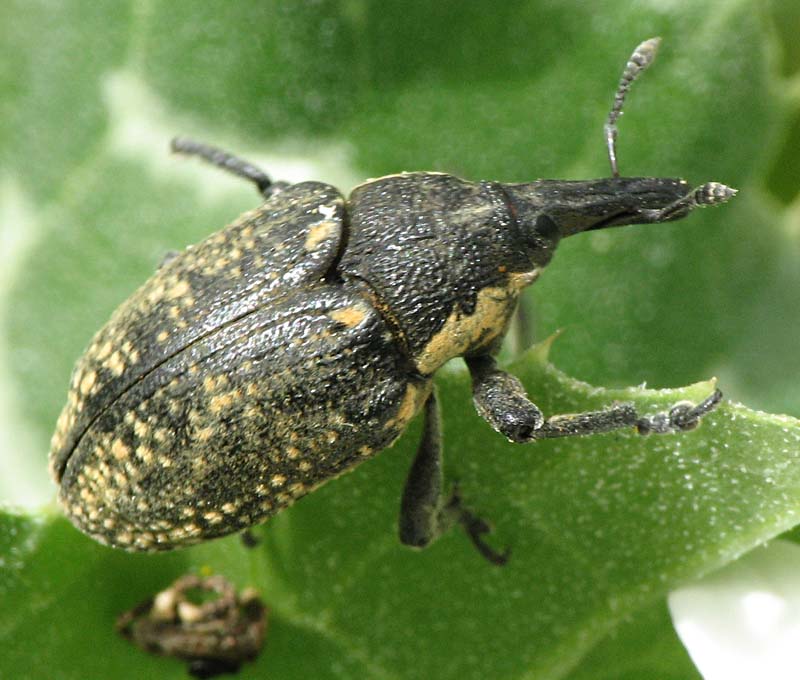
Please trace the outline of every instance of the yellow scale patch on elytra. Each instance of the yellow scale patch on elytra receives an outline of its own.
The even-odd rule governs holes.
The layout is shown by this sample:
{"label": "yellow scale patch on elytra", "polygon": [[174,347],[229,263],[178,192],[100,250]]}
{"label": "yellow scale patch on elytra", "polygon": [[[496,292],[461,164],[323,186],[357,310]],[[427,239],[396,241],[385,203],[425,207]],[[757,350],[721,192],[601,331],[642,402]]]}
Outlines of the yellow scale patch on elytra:
{"label": "yellow scale patch on elytra", "polygon": [[154,304],[158,302],[163,298],[165,291],[165,286],[163,282],[159,282],[159,284],[155,286],[148,292],[147,297],[148,302]]}
{"label": "yellow scale patch on elytra", "polygon": [[108,357],[112,353],[113,347],[111,341],[107,341],[98,348],[93,358],[98,361],[102,361]]}
{"label": "yellow scale patch on elytra", "polygon": [[241,390],[235,389],[222,394],[216,395],[210,399],[209,406],[209,410],[216,415],[218,415],[224,411],[230,409],[236,402],[241,400],[242,397]]}
{"label": "yellow scale patch on elytra", "polygon": [[132,543],[133,538],[129,531],[124,531],[116,534],[115,539],[118,544],[123,545],[128,545]]}
{"label": "yellow scale patch on elytra", "polygon": [[157,428],[153,435],[154,439],[161,444],[164,444],[170,440],[171,436],[170,431],[165,428]]}
{"label": "yellow scale patch on elytra", "polygon": [[178,279],[166,292],[166,297],[169,299],[178,299],[183,297],[189,293],[191,289],[189,282],[184,279]]}
{"label": "yellow scale patch on elytra", "polygon": [[203,380],[203,386],[206,391],[213,394],[228,385],[228,377],[222,373],[217,375],[207,375]]}
{"label": "yellow scale patch on elytra", "polygon": [[144,464],[149,465],[153,460],[153,451],[148,447],[144,445],[139,445],[136,450],[136,455]]}
{"label": "yellow scale patch on elytra", "polygon": [[[51,438],[50,446],[52,451],[60,450],[64,445],[66,440],[66,433],[74,427],[75,415],[73,408],[74,397],[68,396],[67,404],[60,414],[57,422],[55,431]],[[56,470],[53,465],[55,460],[51,458],[49,466],[51,477],[56,480]]]}
{"label": "yellow scale patch on elytra", "polygon": [[370,311],[360,304],[356,304],[350,306],[337,309],[328,312],[328,316],[334,321],[343,324],[348,328],[352,328],[362,323]]}
{"label": "yellow scale patch on elytra", "polygon": [[96,371],[92,370],[85,374],[81,379],[79,388],[81,392],[84,396],[89,394],[94,386],[96,382],[97,375]]}
{"label": "yellow scale patch on elytra", "polygon": [[243,415],[244,417],[252,420],[261,419],[264,413],[262,408],[252,404],[250,404],[244,408]]}
{"label": "yellow scale patch on elytra", "polygon": [[337,233],[339,227],[337,222],[328,220],[324,220],[314,224],[309,230],[304,245],[305,251],[311,251],[316,248],[319,244]]}
{"label": "yellow scale patch on elytra", "polygon": [[297,497],[302,495],[306,492],[308,487],[302,482],[294,482],[289,487],[289,492],[293,497]]}
{"label": "yellow scale patch on elytra", "polygon": [[123,443],[120,439],[115,439],[111,447],[111,452],[114,457],[118,460],[123,460],[127,459],[130,454],[130,450],[128,446]]}
{"label": "yellow scale patch on elytra", "polygon": [[208,426],[198,430],[195,435],[196,439],[202,442],[206,442],[212,438],[216,430],[212,427]]}
{"label": "yellow scale patch on elytra", "polygon": [[119,351],[114,351],[104,363],[103,366],[115,376],[117,377],[121,376],[125,369],[126,365]]}
{"label": "yellow scale patch on elytra", "polygon": [[133,427],[135,435],[140,438],[143,438],[147,436],[150,430],[149,424],[145,421],[139,420],[134,420]]}

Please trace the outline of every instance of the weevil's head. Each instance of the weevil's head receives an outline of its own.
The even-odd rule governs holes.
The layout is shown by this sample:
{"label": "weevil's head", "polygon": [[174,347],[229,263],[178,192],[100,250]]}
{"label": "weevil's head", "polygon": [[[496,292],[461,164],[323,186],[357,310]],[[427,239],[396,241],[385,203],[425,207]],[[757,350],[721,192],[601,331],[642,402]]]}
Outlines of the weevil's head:
{"label": "weevil's head", "polygon": [[735,190],[719,183],[711,182],[692,190],[689,184],[680,178],[609,178],[580,181],[540,180],[531,183],[502,185],[509,200],[509,208],[520,226],[533,260],[539,264],[546,264],[561,238],[585,231],[635,224],[659,223],[681,219],[689,214],[695,207],[723,203],[735,194]]}

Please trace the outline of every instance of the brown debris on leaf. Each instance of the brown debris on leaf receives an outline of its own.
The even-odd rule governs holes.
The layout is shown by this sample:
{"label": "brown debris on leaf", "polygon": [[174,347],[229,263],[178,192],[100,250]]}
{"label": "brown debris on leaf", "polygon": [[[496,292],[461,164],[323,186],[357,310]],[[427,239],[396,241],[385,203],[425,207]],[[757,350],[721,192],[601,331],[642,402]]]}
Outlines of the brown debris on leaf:
{"label": "brown debris on leaf", "polygon": [[116,622],[117,631],[142,649],[153,654],[175,657],[187,661],[190,675],[199,678],[210,678],[220,674],[237,672],[242,663],[254,660],[261,650],[266,632],[268,611],[253,589],[246,589],[237,595],[234,586],[219,574],[205,578],[191,574],[180,578],[167,588],[121,615]]}

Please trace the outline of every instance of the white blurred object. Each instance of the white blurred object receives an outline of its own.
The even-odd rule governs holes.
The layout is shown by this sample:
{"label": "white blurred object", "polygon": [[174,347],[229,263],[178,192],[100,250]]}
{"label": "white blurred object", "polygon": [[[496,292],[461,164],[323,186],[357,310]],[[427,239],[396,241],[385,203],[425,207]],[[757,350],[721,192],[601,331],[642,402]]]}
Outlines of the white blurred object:
{"label": "white blurred object", "polygon": [[690,585],[672,592],[668,600],[670,611],[678,634],[705,680],[800,680],[800,546],[786,541],[776,540],[747,554],[718,571]]}
{"label": "white blurred object", "polygon": [[54,494],[47,472],[44,453],[37,449],[36,437],[26,424],[24,413],[25,404],[20,403],[10,370],[11,354],[6,330],[2,325],[14,303],[11,295],[13,283],[30,251],[40,234],[41,226],[35,206],[13,176],[5,175],[0,178],[0,505],[37,507],[49,501]]}

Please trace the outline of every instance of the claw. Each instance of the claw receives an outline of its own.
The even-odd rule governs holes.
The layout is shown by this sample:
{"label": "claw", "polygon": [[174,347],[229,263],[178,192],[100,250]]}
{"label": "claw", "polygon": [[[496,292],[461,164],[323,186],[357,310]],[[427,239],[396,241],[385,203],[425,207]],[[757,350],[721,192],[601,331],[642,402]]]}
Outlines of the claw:
{"label": "claw", "polygon": [[482,539],[482,535],[491,532],[491,527],[488,523],[472,514],[468,511],[462,509],[461,515],[459,521],[464,527],[469,537],[480,554],[491,563],[498,566],[502,566],[506,564],[510,556],[510,548],[505,548],[502,552],[498,552]]}
{"label": "claw", "polygon": [[639,434],[644,435],[652,433],[660,434],[691,430],[698,426],[702,417],[714,410],[722,400],[723,394],[718,388],[711,395],[696,405],[689,402],[680,402],[674,405],[668,413],[659,413],[652,416],[646,416],[639,419],[635,424]]}

